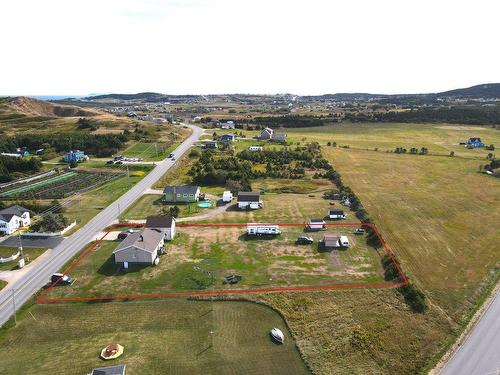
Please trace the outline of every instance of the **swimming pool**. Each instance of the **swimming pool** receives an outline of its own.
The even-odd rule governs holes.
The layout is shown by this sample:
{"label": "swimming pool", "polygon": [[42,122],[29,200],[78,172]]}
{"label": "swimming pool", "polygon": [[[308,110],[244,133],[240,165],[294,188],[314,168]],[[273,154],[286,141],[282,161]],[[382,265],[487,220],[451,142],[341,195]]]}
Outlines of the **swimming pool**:
{"label": "swimming pool", "polygon": [[204,208],[210,208],[212,205],[213,204],[209,201],[202,201],[204,202],[199,202],[198,205],[199,207]]}

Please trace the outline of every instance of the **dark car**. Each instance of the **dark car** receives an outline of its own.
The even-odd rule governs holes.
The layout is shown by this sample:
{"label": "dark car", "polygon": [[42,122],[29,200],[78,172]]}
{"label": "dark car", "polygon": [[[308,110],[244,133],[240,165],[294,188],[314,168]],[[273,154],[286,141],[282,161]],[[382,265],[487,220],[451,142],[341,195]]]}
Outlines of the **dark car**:
{"label": "dark car", "polygon": [[123,240],[123,239],[127,238],[130,233],[134,233],[133,232],[132,230],[128,230],[126,231],[120,232],[117,237],[119,240]]}
{"label": "dark car", "polygon": [[116,162],[114,160],[110,160],[105,163],[107,164],[113,164]]}
{"label": "dark car", "polygon": [[363,228],[357,228],[352,232],[355,234],[363,234],[367,231]]}
{"label": "dark car", "polygon": [[175,157],[173,153],[170,153],[169,156],[169,158],[174,158]]}
{"label": "dark car", "polygon": [[299,236],[296,242],[299,244],[312,244],[314,241],[312,237],[306,236]]}
{"label": "dark car", "polygon": [[225,277],[223,283],[226,284],[235,284],[242,280],[242,276],[238,275],[230,275]]}
{"label": "dark car", "polygon": [[55,283],[56,282],[60,279],[60,281],[56,284],[59,285],[70,285],[73,283],[74,279],[67,275],[63,275],[62,273],[54,273],[51,277],[51,283]]}

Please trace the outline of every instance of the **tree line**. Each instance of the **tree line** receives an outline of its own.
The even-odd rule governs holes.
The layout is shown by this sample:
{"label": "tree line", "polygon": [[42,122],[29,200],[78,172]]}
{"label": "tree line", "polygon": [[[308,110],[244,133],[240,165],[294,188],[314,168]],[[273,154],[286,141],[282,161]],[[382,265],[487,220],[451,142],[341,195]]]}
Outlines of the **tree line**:
{"label": "tree line", "polygon": [[52,149],[58,152],[66,152],[70,150],[80,149],[87,153],[102,157],[110,156],[123,147],[128,138],[126,134],[101,134],[97,135],[85,133],[81,133],[73,132],[74,133],[54,134],[39,134],[19,135],[5,139],[0,142],[0,152],[11,152],[17,148],[24,147],[32,151],[40,149]]}
{"label": "tree line", "polygon": [[41,161],[36,158],[25,159],[7,156],[0,155],[0,183],[12,181],[16,178],[16,173],[25,174],[31,174],[39,172],[41,169],[42,165]]}
{"label": "tree line", "polygon": [[418,123],[435,122],[480,125],[484,124],[495,125],[500,124],[500,108],[496,107],[481,107],[479,106],[467,107],[453,106],[455,107],[422,108],[412,109],[408,111],[368,112],[346,113],[344,119],[353,122],[393,122]]}

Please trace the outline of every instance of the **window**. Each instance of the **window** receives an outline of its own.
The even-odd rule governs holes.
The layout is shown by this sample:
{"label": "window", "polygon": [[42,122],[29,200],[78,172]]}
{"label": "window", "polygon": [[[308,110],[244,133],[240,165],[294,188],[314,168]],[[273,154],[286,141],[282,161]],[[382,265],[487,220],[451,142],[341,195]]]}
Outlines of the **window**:
{"label": "window", "polygon": [[188,197],[188,194],[183,194],[183,197]]}

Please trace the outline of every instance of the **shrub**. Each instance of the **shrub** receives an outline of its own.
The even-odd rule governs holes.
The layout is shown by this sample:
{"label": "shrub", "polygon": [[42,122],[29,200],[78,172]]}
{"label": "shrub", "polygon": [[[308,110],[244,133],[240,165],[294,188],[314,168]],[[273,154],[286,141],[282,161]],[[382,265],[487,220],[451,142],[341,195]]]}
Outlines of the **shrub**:
{"label": "shrub", "polygon": [[409,285],[404,285],[399,288],[399,290],[404,297],[405,301],[414,312],[422,313],[426,311],[428,307],[427,304],[424,293],[417,288],[414,284],[407,284]]}

